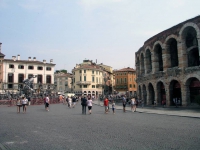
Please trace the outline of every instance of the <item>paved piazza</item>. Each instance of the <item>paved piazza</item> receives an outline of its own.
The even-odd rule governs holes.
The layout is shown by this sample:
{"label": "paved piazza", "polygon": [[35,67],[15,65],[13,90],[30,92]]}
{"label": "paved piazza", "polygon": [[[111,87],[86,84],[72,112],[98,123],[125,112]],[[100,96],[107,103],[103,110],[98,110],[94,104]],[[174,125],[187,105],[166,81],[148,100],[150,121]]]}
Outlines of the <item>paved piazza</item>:
{"label": "paved piazza", "polygon": [[59,104],[54,104],[50,105],[50,111],[46,112],[43,105],[32,106],[28,106],[26,115],[22,113],[18,114],[16,112],[17,107],[0,106],[0,150],[8,149],[15,150],[137,150],[160,150],[164,149],[167,150],[171,149],[175,150],[180,149],[200,150],[200,118],[183,117],[162,115],[143,113],[133,113],[129,111],[123,114],[122,110],[117,110],[115,115],[111,114],[104,114],[104,107],[94,105],[92,114],[82,115],[81,112],[81,106],[79,102],[76,108],[70,109],[65,105]]}

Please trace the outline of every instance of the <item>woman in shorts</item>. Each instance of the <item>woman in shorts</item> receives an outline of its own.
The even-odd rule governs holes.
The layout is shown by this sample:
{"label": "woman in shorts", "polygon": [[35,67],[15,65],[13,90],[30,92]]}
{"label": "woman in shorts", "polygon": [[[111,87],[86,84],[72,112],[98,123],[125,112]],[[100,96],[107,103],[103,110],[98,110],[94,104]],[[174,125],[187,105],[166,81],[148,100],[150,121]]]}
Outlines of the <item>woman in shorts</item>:
{"label": "woman in shorts", "polygon": [[27,101],[26,97],[23,97],[22,102],[23,109],[23,113],[26,113],[26,107],[28,104],[28,99]]}
{"label": "woman in shorts", "polygon": [[92,101],[91,97],[88,97],[87,103],[88,107],[89,114],[91,114],[92,108]]}
{"label": "woman in shorts", "polygon": [[21,101],[21,100],[17,98],[17,103],[16,101],[17,107],[17,113],[20,113],[20,107],[22,106]]}

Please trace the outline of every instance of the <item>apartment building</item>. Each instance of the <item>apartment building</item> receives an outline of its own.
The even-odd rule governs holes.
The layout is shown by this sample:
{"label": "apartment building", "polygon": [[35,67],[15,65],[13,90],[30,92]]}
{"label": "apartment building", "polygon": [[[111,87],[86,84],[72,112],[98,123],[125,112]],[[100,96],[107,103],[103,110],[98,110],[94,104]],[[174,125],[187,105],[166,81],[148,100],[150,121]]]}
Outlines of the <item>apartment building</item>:
{"label": "apartment building", "polygon": [[54,70],[55,64],[53,64],[53,60],[52,58],[48,64],[45,59],[43,62],[36,60],[36,56],[35,58],[34,56],[32,60],[30,56],[27,60],[22,60],[20,59],[20,55],[16,56],[12,56],[12,59],[4,59],[4,58],[3,54],[1,59],[3,60],[1,68],[2,68],[2,82],[1,91],[2,93],[6,91],[11,91],[15,93],[17,92],[20,86],[23,86],[23,80],[26,79],[30,78],[35,75],[37,75],[33,82],[33,88],[37,93],[38,88],[42,86],[42,89],[53,89],[54,87]]}
{"label": "apartment building", "polygon": [[115,87],[115,92],[113,93],[118,93],[120,95],[127,95],[128,97],[132,96],[136,96],[137,87],[136,82],[136,72],[133,68],[127,67],[128,68],[124,68],[119,70],[114,70],[113,72],[115,79],[115,84],[114,89]]}
{"label": "apartment building", "polygon": [[77,95],[82,95],[93,96],[98,97],[103,94],[103,72],[104,72],[103,68],[90,60],[83,60],[83,63],[79,64],[76,65],[72,71],[73,78],[72,82],[72,86],[73,92]]}
{"label": "apartment building", "polygon": [[54,78],[55,91],[59,94],[70,93],[72,92],[72,87],[71,89],[72,85],[72,75],[71,73],[67,73],[59,72],[60,73],[55,73]]}

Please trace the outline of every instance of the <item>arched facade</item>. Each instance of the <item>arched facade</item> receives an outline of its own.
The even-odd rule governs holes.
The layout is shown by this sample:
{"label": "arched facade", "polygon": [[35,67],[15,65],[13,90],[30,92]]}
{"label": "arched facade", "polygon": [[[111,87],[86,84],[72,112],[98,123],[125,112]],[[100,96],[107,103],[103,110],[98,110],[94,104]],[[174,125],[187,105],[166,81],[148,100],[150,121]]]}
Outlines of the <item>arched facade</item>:
{"label": "arched facade", "polygon": [[200,16],[196,17],[188,20],[179,24],[156,35],[147,40],[144,44],[135,54],[136,60],[137,84],[140,85],[139,88],[140,97],[145,100],[145,104],[149,105],[153,104],[153,101],[156,101],[157,105],[161,105],[164,100],[168,106],[175,106],[174,99],[179,100],[179,106],[187,106],[193,103],[197,103],[197,99],[200,98]]}

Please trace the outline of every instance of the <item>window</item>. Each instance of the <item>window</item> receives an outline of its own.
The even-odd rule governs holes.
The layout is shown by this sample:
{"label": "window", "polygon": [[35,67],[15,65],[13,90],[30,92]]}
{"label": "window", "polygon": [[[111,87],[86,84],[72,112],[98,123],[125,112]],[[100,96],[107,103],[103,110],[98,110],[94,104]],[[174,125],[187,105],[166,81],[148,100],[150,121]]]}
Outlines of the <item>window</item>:
{"label": "window", "polygon": [[39,66],[38,65],[37,70],[43,70],[43,67]]}
{"label": "window", "polygon": [[126,83],[126,78],[124,78],[124,82]]}
{"label": "window", "polygon": [[80,88],[82,88],[82,85],[80,85]]}
{"label": "window", "polygon": [[117,85],[119,82],[117,78],[117,80]]}
{"label": "window", "polygon": [[73,74],[75,75],[75,71]]}
{"label": "window", "polygon": [[92,70],[92,74],[94,74],[94,70]]}
{"label": "window", "polygon": [[74,84],[75,82],[75,77],[74,79]]}
{"label": "window", "polygon": [[18,65],[18,69],[24,69],[24,65]]}
{"label": "window", "polygon": [[92,82],[96,82],[93,80],[95,80],[93,76],[92,78]]}
{"label": "window", "polygon": [[34,66],[28,66],[29,71],[30,70],[33,70],[34,68]]}
{"label": "window", "polygon": [[79,73],[82,73],[82,70],[79,70]]}
{"label": "window", "polygon": [[24,74],[18,74],[18,83],[23,83],[24,78]]}
{"label": "window", "polygon": [[84,76],[84,81],[86,81],[86,76]]}
{"label": "window", "polygon": [[131,77],[130,80],[131,82]]}
{"label": "window", "polygon": [[133,86],[135,89],[135,84]]}
{"label": "window", "polygon": [[33,74],[28,74],[28,79],[32,78],[33,76]]}
{"label": "window", "polygon": [[98,71],[96,71],[96,74],[98,74]]}
{"label": "window", "polygon": [[130,84],[130,88],[132,88],[132,84]]}
{"label": "window", "polygon": [[96,77],[96,83],[98,83],[98,77]]}
{"label": "window", "polygon": [[38,75],[37,78],[37,83],[43,83],[42,80],[42,75]]}
{"label": "window", "polygon": [[92,88],[95,88],[95,85],[92,85]]}
{"label": "window", "polygon": [[52,76],[48,75],[46,77],[46,83],[52,84],[51,83],[51,77]]}
{"label": "window", "polygon": [[82,77],[80,75],[80,81],[82,81]]}
{"label": "window", "polygon": [[51,67],[46,67],[47,72],[48,71],[51,71]]}
{"label": "window", "polygon": [[121,83],[123,83],[122,77],[121,79]]}
{"label": "window", "polygon": [[14,74],[13,73],[9,73],[8,76],[8,82],[13,82],[14,78]]}
{"label": "window", "polygon": [[84,73],[86,73],[86,70],[84,70]]}
{"label": "window", "polygon": [[83,85],[83,88],[87,88],[87,85]]}
{"label": "window", "polygon": [[14,68],[14,65],[13,64],[9,64],[9,68]]}

